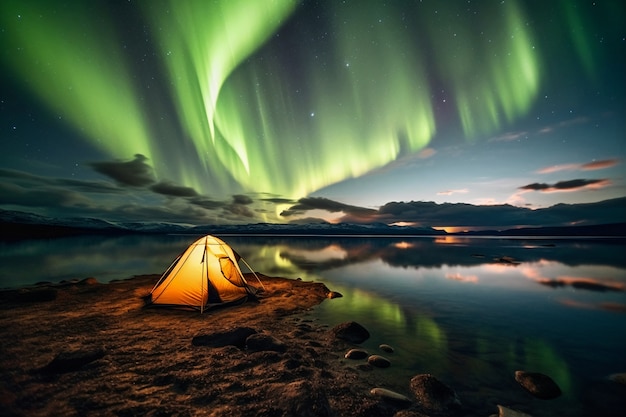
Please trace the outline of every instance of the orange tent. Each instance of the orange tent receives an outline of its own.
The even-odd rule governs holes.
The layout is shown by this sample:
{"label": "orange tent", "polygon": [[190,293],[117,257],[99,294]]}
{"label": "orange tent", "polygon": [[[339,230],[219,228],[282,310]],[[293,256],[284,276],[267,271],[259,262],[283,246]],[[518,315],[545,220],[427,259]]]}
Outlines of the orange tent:
{"label": "orange tent", "polygon": [[178,257],[161,277],[152,290],[150,296],[149,304],[169,306],[191,307],[202,311],[210,306],[243,301],[256,293],[257,289],[248,284],[239,266],[240,257],[230,246],[220,239],[213,236],[207,235],[194,242]]}

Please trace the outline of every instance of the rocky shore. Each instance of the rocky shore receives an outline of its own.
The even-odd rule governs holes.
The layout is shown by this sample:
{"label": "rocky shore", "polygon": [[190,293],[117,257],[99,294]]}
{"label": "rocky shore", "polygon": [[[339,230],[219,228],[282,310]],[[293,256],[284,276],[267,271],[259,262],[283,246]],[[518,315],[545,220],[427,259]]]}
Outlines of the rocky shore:
{"label": "rocky shore", "polygon": [[[2,345],[0,360],[0,415],[7,416],[339,416],[391,416],[395,417],[454,416],[523,416],[528,415],[500,405],[481,411],[465,406],[453,389],[430,374],[415,375],[407,384],[406,392],[398,393],[381,386],[373,369],[390,367],[394,347],[382,344],[377,352],[367,352],[357,346],[369,337],[368,331],[357,323],[348,322],[332,327],[307,319],[304,313],[321,302],[334,302],[331,298],[340,296],[319,283],[260,275],[265,288],[264,297],[256,301],[204,312],[144,307],[143,300],[159,276],[140,276],[103,285],[92,278],[81,281],[39,285],[32,288],[0,292],[0,338]],[[548,376],[520,371],[515,377],[523,390],[538,398],[555,398],[562,393]]]}

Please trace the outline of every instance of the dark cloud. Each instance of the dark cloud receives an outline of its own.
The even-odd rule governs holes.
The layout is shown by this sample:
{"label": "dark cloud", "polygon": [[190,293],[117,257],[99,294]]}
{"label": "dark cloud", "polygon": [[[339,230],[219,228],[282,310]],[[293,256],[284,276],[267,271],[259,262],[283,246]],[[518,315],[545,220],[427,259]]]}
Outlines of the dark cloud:
{"label": "dark cloud", "polygon": [[532,183],[518,188],[522,190],[539,191],[547,192],[566,191],[570,191],[591,186],[602,187],[606,186],[610,184],[609,180],[605,179],[575,179],[573,180],[561,181],[553,184],[541,183]]}
{"label": "dark cloud", "polygon": [[341,212],[355,216],[364,217],[370,216],[376,214],[376,210],[367,208],[349,205],[321,197],[309,197],[300,199],[296,204],[281,213],[281,216],[288,217],[294,215],[301,214],[309,210],[323,210],[334,213]]}
{"label": "dark cloud", "polygon": [[233,203],[239,205],[248,205],[253,203],[253,199],[248,196],[244,195],[233,195]]}
{"label": "dark cloud", "polygon": [[247,205],[239,204],[231,204],[224,207],[224,210],[238,217],[244,217],[248,219],[256,217],[255,213]]}
{"label": "dark cloud", "polygon": [[196,191],[193,188],[176,185],[166,181],[162,181],[151,186],[150,185],[150,190],[156,193],[169,196],[180,197],[193,197],[198,195]]}
{"label": "dark cloud", "polygon": [[260,200],[264,201],[277,204],[295,204],[297,200],[284,198],[276,197],[271,197],[269,198],[263,198]]}
{"label": "dark cloud", "polygon": [[375,210],[347,205],[327,199],[304,199],[286,211],[289,215],[304,214],[309,210],[317,209],[334,212],[341,211],[346,213],[339,221],[344,222],[380,222],[388,224],[407,223],[430,227],[474,227],[500,229],[524,226],[561,226],[575,224],[596,224],[625,222],[626,218],[623,208],[626,203],[626,197],[594,203],[569,205],[561,204],[543,209],[532,210],[528,208],[506,205],[487,205],[481,206],[462,203],[450,203],[438,204],[434,202],[411,201],[407,202],[390,202]]}
{"label": "dark cloud", "polygon": [[190,200],[190,203],[208,210],[215,210],[223,208],[228,204],[226,202],[213,200],[206,197],[198,197]]}
{"label": "dark cloud", "polygon": [[434,202],[424,202],[413,201],[409,202],[390,202],[379,208],[380,220],[389,223],[406,222],[429,226],[491,226],[528,224],[529,209],[516,207],[509,205],[501,205],[479,206],[462,203],[450,203],[438,204]]}
{"label": "dark cloud", "polygon": [[145,162],[148,160],[144,155],[136,154],[134,160],[123,162],[119,161],[97,162],[93,162],[89,164],[94,170],[115,180],[118,184],[126,186],[141,187],[147,186],[153,184],[155,180],[152,167]]}
{"label": "dark cloud", "polygon": [[55,187],[24,187],[20,185],[7,183],[0,183],[0,204],[5,205],[10,205],[45,208],[50,207],[58,207],[67,209],[74,207],[80,207],[85,208],[91,206],[90,200],[78,192],[66,189]]}

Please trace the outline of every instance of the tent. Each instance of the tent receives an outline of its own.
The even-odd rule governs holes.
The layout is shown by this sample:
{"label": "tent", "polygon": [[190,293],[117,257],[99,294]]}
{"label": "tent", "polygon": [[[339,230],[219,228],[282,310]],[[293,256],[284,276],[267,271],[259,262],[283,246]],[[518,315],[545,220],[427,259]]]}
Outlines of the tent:
{"label": "tent", "polygon": [[207,235],[195,241],[178,257],[174,261],[161,277],[150,293],[148,304],[178,307],[189,307],[202,311],[212,306],[221,305],[243,301],[256,294],[258,290],[248,284],[239,266],[239,260],[245,262],[230,246],[220,239],[213,236]]}

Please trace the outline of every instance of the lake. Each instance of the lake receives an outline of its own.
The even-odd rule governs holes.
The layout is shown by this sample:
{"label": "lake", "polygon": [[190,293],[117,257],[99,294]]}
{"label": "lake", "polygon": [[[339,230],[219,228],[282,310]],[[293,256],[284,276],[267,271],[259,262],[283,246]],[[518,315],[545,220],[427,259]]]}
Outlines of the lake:
{"label": "lake", "polygon": [[[308,319],[333,326],[344,321],[357,321],[370,331],[372,337],[361,345],[372,353],[379,353],[378,344],[391,344],[396,352],[386,355],[393,363],[390,369],[374,369],[383,386],[408,394],[408,382],[415,373],[430,373],[455,389],[465,404],[488,415],[497,412],[492,405],[501,404],[538,416],[620,415],[626,405],[624,386],[607,380],[609,375],[626,371],[626,245],[623,240],[589,239],[422,237],[319,237],[221,236],[256,270],[264,274],[324,282],[330,289],[342,293],[344,297],[325,301],[307,314]],[[43,281],[57,281],[96,277],[101,283],[143,274],[160,274],[197,236],[173,235],[132,235],[117,237],[78,237],[0,243],[0,288],[20,287]],[[557,382],[564,394],[555,400],[538,400],[526,395],[512,377],[519,369],[545,373]]]}

